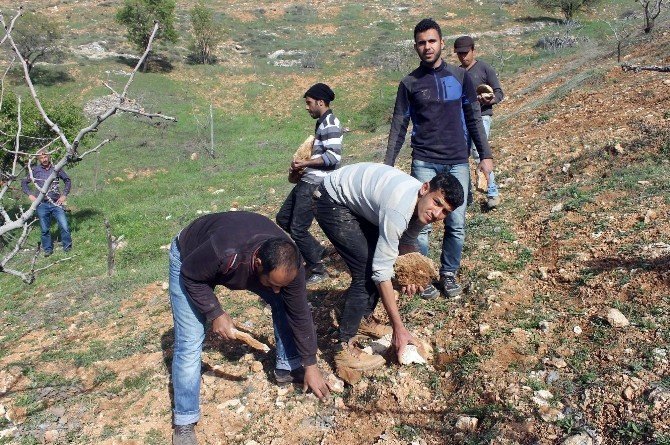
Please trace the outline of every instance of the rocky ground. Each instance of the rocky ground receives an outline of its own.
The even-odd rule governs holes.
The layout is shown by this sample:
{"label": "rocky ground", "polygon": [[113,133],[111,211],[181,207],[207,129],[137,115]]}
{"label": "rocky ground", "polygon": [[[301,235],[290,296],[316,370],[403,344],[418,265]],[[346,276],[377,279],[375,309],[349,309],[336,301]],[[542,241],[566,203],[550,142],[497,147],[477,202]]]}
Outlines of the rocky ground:
{"label": "rocky ground", "polygon": [[[435,348],[430,364],[401,367],[393,362],[322,402],[298,388],[280,388],[272,383],[273,356],[207,336],[203,358],[202,419],[197,429],[202,444],[476,444],[569,444],[670,443],[670,180],[670,76],[663,72],[623,72],[603,49],[592,49],[560,63],[534,68],[505,84],[508,97],[496,110],[493,143],[504,204],[494,212],[483,212],[476,203],[469,212],[468,239],[460,278],[469,286],[461,299],[425,301],[415,298],[400,298],[401,310],[411,329]],[[0,358],[0,443],[46,443],[169,444],[170,407],[169,368],[173,338],[166,283],[158,282],[134,291],[106,325],[98,323],[98,300],[87,301],[92,309],[78,312],[79,302],[90,297],[90,283],[81,282],[73,293],[50,294],[42,283],[35,290],[46,294],[43,303],[25,317],[39,319],[57,306],[70,314],[16,335],[13,348]],[[347,270],[334,253],[329,258],[330,279],[310,291],[320,341],[319,365],[327,373],[334,372],[331,348],[336,331],[335,313],[348,282]],[[269,312],[249,293],[226,299],[228,290],[218,294],[229,312],[264,343],[273,344]],[[670,64],[670,33],[664,32],[651,41],[644,41],[628,62]]]}

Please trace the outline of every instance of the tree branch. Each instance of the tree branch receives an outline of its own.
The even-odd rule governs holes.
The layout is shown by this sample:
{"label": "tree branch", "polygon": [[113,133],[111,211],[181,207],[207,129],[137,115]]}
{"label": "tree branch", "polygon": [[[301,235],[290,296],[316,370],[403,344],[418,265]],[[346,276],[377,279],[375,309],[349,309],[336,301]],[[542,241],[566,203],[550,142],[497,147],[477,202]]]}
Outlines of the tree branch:
{"label": "tree branch", "polygon": [[622,64],[621,67],[624,72],[631,71],[635,72],[646,71],[670,72],[670,65],[661,66],[657,65],[646,66],[642,66],[626,64]]}

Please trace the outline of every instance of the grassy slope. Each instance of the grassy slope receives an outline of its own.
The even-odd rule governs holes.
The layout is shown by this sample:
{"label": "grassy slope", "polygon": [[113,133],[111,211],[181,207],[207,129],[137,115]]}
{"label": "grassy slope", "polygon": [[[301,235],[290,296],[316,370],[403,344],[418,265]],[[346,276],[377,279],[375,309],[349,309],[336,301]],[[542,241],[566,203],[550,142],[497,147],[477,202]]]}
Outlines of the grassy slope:
{"label": "grassy slope", "polygon": [[[98,138],[116,134],[117,140],[69,171],[74,181],[71,218],[76,246],[74,258],[42,273],[36,286],[26,287],[7,277],[0,277],[0,307],[4,326],[0,344],[5,363],[17,365],[36,386],[53,374],[36,375],[33,369],[55,361],[94,368],[102,385],[110,372],[100,360],[130,357],[139,353],[160,351],[161,329],[131,319],[121,308],[136,304],[141,313],[164,320],[167,309],[159,295],[136,303],[133,292],[152,282],[165,280],[166,254],[160,247],[201,211],[227,210],[234,202],[272,216],[288,190],[283,168],[295,147],[311,132],[313,123],[302,109],[301,93],[314,81],[331,82],[338,95],[333,105],[342,122],[354,131],[346,135],[347,161],[380,159],[385,139],[385,123],[399,78],[415,64],[412,53],[396,43],[407,39],[412,25],[422,16],[433,16],[445,25],[445,35],[468,31],[474,7],[448,8],[457,18],[446,18],[443,6],[422,5],[404,10],[381,2],[326,8],[324,14],[335,29],[320,34],[318,25],[325,18],[300,5],[259,7],[243,5],[236,12],[217,4],[229,36],[252,54],[239,56],[228,44],[221,53],[225,61],[214,67],[188,66],[175,59],[185,53],[184,47],[166,51],[173,55],[173,71],[139,75],[132,90],[147,110],[157,110],[178,117],[177,124],[158,124],[123,115],[107,123]],[[463,275],[472,279],[474,308],[465,308],[470,322],[487,317],[486,304],[492,293],[516,294],[518,285],[485,280],[480,271],[481,266],[525,277],[532,276],[544,252],[543,245],[522,233],[524,223],[542,210],[534,202],[552,203],[565,197],[574,209],[594,201],[596,188],[633,197],[641,191],[635,181],[647,180],[656,185],[646,194],[667,197],[658,204],[667,206],[668,190],[662,184],[657,158],[634,158],[630,166],[612,165],[613,173],[604,184],[594,178],[574,186],[544,176],[545,185],[532,184],[539,198],[499,213],[483,214],[475,209],[468,228],[478,236],[468,239]],[[589,87],[589,81],[600,81],[611,65],[596,47],[589,57],[579,50],[556,55],[529,49],[538,37],[559,29],[556,24],[542,30],[516,36],[496,36],[486,41],[490,48],[516,48],[501,68],[502,83],[524,93],[510,98],[495,127],[504,156],[511,156],[523,133],[538,118],[550,121],[562,97]],[[98,83],[103,77],[120,86],[125,77],[103,72],[128,68],[112,60],[93,62],[79,60],[62,67],[74,81],[39,88],[44,97],[70,97],[83,102],[107,93]],[[72,320],[95,329],[118,329],[127,335],[86,339],[84,344],[67,340],[36,356],[11,355],[14,344],[35,329],[57,336]],[[102,29],[112,43],[122,41],[110,20],[109,6],[100,15],[94,7],[70,17],[77,44],[101,39],[93,29]],[[511,27],[526,23],[514,19],[541,16],[540,12],[516,7],[506,12],[488,4],[478,10],[477,20],[482,30]],[[562,318],[565,307],[536,306],[532,301],[519,304],[512,316],[517,327],[534,328],[541,318]],[[279,49],[304,50],[317,61],[317,69],[280,68],[269,65],[265,55]],[[107,279],[103,218],[109,218],[115,234],[124,236],[129,245],[117,253],[117,275]],[[35,391],[26,389],[17,405],[30,407],[28,421],[22,432],[26,444],[44,415]],[[453,372],[465,378],[493,353],[475,349],[459,357]],[[522,178],[530,174],[517,156],[508,162],[502,161],[500,179],[517,178],[512,190],[523,193]],[[215,104],[217,158],[207,159],[208,131],[205,127],[210,102]],[[606,12],[583,17],[587,26],[578,32],[598,41],[594,35],[603,25],[594,18],[603,14],[614,16],[622,6],[614,3]],[[445,334],[438,343],[450,349],[468,348],[474,340],[469,334],[457,339]],[[537,224],[550,224],[568,240],[575,228],[554,218]],[[455,306],[436,301],[425,310],[446,314],[454,312]],[[546,169],[559,170],[566,157],[558,154],[547,160]],[[478,405],[456,397],[456,406],[475,412]],[[391,430],[399,436],[411,435],[413,426]],[[121,379],[126,392],[137,389],[134,382]],[[413,299],[403,310],[408,314],[421,303]],[[584,57],[597,65],[604,62],[604,68],[583,66]],[[583,159],[572,160],[575,165],[588,165],[586,152]],[[587,283],[593,272],[577,271]],[[449,322],[441,321],[433,327],[440,332]],[[495,419],[496,413],[481,413],[480,418]],[[628,249],[634,249],[641,241],[631,239]],[[194,151],[201,155],[195,162],[188,159]],[[79,440],[96,442],[90,433]],[[574,69],[582,73],[565,82]],[[422,318],[408,322],[419,328]],[[379,126],[377,134],[362,131]],[[528,81],[517,79],[526,70]],[[563,295],[563,287],[549,290]],[[534,236],[535,225],[525,228]],[[513,416],[503,409],[501,416]],[[121,419],[117,429],[125,430]]]}

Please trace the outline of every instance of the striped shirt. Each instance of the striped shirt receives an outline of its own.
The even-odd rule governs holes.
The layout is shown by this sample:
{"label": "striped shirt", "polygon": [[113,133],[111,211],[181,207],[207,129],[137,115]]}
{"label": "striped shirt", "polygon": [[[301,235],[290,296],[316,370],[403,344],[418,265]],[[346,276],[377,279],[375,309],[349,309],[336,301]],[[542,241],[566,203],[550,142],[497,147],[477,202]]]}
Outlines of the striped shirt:
{"label": "striped shirt", "polygon": [[416,239],[422,227],[416,218],[412,219],[422,183],[404,172],[386,165],[374,163],[359,163],[346,166],[328,175],[324,180],[324,187],[334,201],[346,207],[353,213],[363,218],[379,227],[379,235],[372,263],[372,280],[377,283],[389,280],[394,276],[393,267],[398,254],[401,237],[403,244],[416,244]]}
{"label": "striped shirt", "polygon": [[340,166],[342,149],[342,141],[343,137],[340,122],[330,109],[317,120],[315,128],[315,138],[312,150],[311,159],[322,157],[324,164],[316,168],[309,167],[305,169],[302,180],[311,184],[320,184],[325,176]]}

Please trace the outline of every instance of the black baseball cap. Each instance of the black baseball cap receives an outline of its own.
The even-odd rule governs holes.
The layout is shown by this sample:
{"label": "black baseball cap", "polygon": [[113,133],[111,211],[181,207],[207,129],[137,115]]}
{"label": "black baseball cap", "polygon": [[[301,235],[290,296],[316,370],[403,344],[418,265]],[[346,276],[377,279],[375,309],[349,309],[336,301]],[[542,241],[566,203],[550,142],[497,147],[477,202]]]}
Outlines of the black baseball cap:
{"label": "black baseball cap", "polygon": [[456,39],[454,43],[454,53],[464,52],[468,52],[469,50],[474,48],[474,39],[469,36],[461,36]]}

